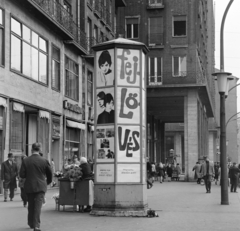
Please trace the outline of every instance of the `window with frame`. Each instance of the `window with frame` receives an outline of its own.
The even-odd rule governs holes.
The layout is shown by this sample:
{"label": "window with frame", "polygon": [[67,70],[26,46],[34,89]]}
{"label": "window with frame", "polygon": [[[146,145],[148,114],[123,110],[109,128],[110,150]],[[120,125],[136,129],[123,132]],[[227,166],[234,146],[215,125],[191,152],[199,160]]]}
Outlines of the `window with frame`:
{"label": "window with frame", "polygon": [[64,9],[69,13],[71,14],[71,4],[66,1],[64,1],[63,4]]}
{"label": "window with frame", "polygon": [[187,69],[186,64],[186,56],[173,56],[173,77],[186,76],[187,73],[186,72]]}
{"label": "window with frame", "polygon": [[89,70],[88,69],[87,76],[87,81],[88,79],[87,86],[87,104],[90,106],[92,106],[93,102],[92,103],[93,99],[93,72]]}
{"label": "window with frame", "polygon": [[187,29],[186,16],[182,16],[184,15],[180,16],[173,16],[173,35],[174,37],[185,36],[187,35]]}
{"label": "window with frame", "polygon": [[4,12],[0,7],[0,65],[4,66]]}
{"label": "window with frame", "polygon": [[149,18],[149,45],[162,45],[163,43],[163,18],[161,17],[151,17],[153,18]]}
{"label": "window with frame", "polygon": [[162,0],[149,0],[149,4],[150,6],[154,6],[157,5],[155,6],[162,5]]}
{"label": "window with frame", "polygon": [[19,72],[25,76],[42,83],[47,84],[48,74],[47,69],[48,71],[48,42],[22,23],[11,17],[11,69],[15,71]]}
{"label": "window with frame", "polygon": [[66,127],[66,133],[65,148],[64,159],[72,159],[74,155],[80,156],[80,134],[81,130],[79,129],[72,128],[70,127]]}
{"label": "window with frame", "polygon": [[127,32],[126,37],[129,38],[138,38],[139,36],[139,18],[126,18],[126,34]]}
{"label": "window with frame", "polygon": [[149,57],[149,85],[162,85],[162,57]]}
{"label": "window with frame", "polygon": [[61,80],[60,75],[60,49],[56,47],[53,44],[52,46],[52,88],[57,90],[60,91],[60,78]]}
{"label": "window with frame", "polygon": [[66,56],[65,57],[65,96],[77,101],[79,100],[79,92],[78,88],[79,84],[79,69],[78,64]]}

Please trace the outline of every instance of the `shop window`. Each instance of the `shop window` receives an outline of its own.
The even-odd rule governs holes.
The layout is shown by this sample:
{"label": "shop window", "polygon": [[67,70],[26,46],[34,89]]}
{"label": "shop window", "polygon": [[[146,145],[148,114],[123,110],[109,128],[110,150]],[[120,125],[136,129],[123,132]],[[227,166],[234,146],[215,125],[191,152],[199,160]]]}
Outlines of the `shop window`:
{"label": "shop window", "polygon": [[4,66],[4,12],[0,7],[0,65]]}
{"label": "shop window", "polygon": [[188,35],[186,33],[186,16],[174,16],[173,19],[173,36],[176,37],[180,36],[184,36]]}
{"label": "shop window", "polygon": [[126,18],[126,26],[127,38],[138,38],[139,36],[139,18]]}
{"label": "shop window", "polygon": [[81,130],[79,129],[72,128],[68,127],[66,127],[66,132],[65,149],[65,154],[64,158],[67,159],[72,159],[74,155],[80,156],[80,134]]}
{"label": "shop window", "polygon": [[160,57],[149,57],[149,85],[162,85],[162,58]]}
{"label": "shop window", "polygon": [[173,57],[173,76],[175,77],[186,76],[186,56],[181,56],[177,57]]}
{"label": "shop window", "polygon": [[12,110],[11,125],[11,146],[10,144],[11,150],[15,150],[22,151],[23,149],[23,119],[24,113],[19,111]]}
{"label": "shop window", "polygon": [[34,80],[42,83],[47,84],[48,77],[47,73],[48,67],[48,51],[47,47],[48,45],[47,41],[40,36],[29,28],[15,19],[11,17],[11,69],[20,73],[27,77],[28,77]]}
{"label": "shop window", "polygon": [[52,88],[57,90],[60,91],[60,49],[54,46],[52,46]]}
{"label": "shop window", "polygon": [[92,72],[88,70],[88,72],[87,77],[88,75],[87,89],[88,93],[87,91],[87,100],[88,106],[92,106],[93,96],[93,72]]}
{"label": "shop window", "polygon": [[78,89],[79,81],[79,75],[78,64],[66,56],[65,57],[65,95],[70,98],[77,101],[79,100],[79,93]]}

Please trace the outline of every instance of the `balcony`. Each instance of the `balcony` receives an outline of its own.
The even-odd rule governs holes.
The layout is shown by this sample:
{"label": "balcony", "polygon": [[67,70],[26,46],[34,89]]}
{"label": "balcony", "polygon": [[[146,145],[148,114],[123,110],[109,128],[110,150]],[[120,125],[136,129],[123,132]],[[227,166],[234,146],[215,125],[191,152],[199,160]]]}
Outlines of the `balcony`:
{"label": "balcony", "polygon": [[[87,52],[87,44],[86,35],[75,22],[74,23],[73,17],[61,4],[54,0],[27,0],[34,8],[37,11],[33,13],[40,18],[45,23],[49,26],[53,28],[54,26],[54,31],[55,31],[61,34],[64,40],[66,40],[68,44],[69,43],[73,44],[79,48],[84,54]],[[44,18],[41,16],[43,15],[47,16]],[[38,14],[40,13],[41,15]]]}
{"label": "balcony", "polygon": [[162,46],[163,46],[164,42],[164,34],[162,33],[151,33],[149,34],[148,35],[148,43],[149,47]]}
{"label": "balcony", "polygon": [[164,0],[148,0],[147,7],[147,9],[151,10],[152,9],[160,9],[164,8],[163,1]]}
{"label": "balcony", "polygon": [[107,29],[112,30],[112,13],[111,15],[110,11],[106,10],[106,25]]}

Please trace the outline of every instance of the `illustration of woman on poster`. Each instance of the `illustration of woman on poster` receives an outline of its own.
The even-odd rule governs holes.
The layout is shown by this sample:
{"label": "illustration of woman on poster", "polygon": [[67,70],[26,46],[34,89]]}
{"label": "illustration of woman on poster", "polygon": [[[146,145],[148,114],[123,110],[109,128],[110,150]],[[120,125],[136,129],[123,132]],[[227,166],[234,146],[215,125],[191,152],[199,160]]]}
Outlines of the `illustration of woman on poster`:
{"label": "illustration of woman on poster", "polygon": [[111,68],[112,64],[112,58],[108,50],[105,50],[104,52],[103,50],[98,59],[98,64],[99,68],[97,82],[97,86],[107,86],[114,85],[114,79],[113,72]]}
{"label": "illustration of woman on poster", "polygon": [[113,97],[111,93],[107,93],[106,95],[105,93],[104,100],[104,107],[105,107],[103,112],[98,115],[97,124],[114,123],[114,102]]}

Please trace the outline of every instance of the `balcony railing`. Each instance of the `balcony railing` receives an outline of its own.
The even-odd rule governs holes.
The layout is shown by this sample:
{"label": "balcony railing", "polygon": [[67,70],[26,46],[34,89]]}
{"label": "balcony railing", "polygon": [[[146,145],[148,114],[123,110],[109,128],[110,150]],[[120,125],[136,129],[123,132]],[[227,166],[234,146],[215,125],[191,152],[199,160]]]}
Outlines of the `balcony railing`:
{"label": "balcony railing", "polygon": [[109,10],[106,9],[106,23],[111,29],[112,27],[112,17],[111,19],[112,16]]}
{"label": "balcony railing", "polygon": [[61,4],[54,0],[29,0],[36,3],[44,12],[73,36],[75,42],[76,42],[86,50],[87,50],[87,44],[86,35],[78,26],[75,22],[74,23],[73,17]]}

